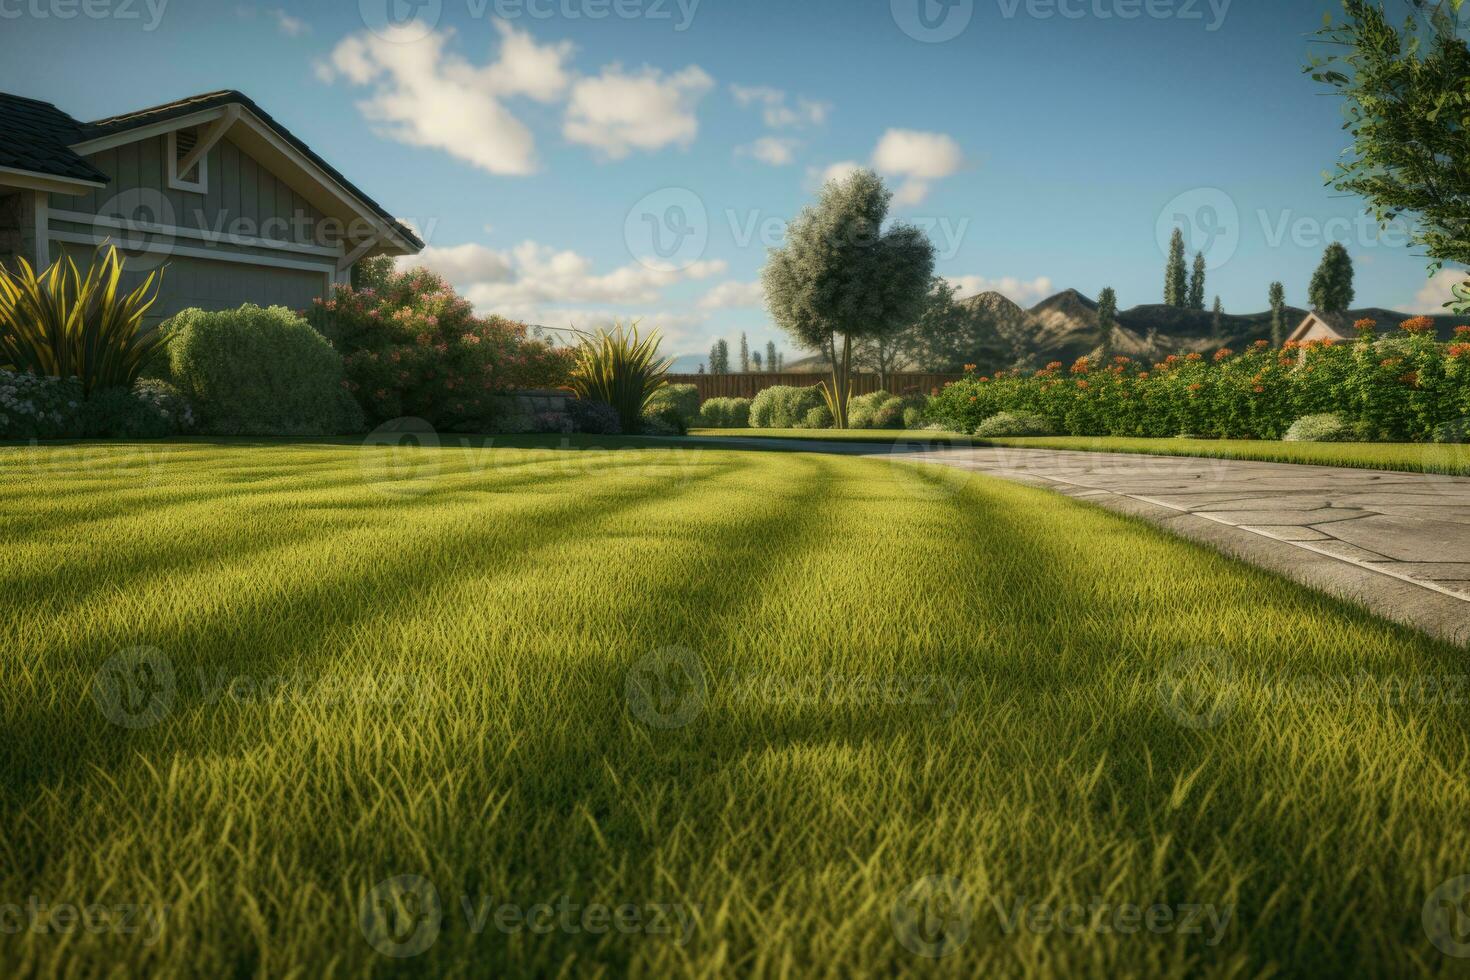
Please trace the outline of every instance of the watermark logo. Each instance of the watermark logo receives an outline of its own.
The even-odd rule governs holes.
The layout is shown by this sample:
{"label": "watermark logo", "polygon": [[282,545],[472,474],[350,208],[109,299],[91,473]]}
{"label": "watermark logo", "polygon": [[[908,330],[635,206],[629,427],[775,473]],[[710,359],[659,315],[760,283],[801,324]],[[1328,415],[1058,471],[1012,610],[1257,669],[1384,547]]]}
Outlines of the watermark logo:
{"label": "watermark logo", "polygon": [[628,673],[625,683],[625,695],[631,711],[641,721],[653,728],[670,729],[685,726],[697,718],[702,711],[708,694],[703,663],[695,652],[683,646],[668,646],[653,650],[640,659]]}
{"label": "watermark logo", "polygon": [[421,875],[408,874],[382,880],[363,897],[359,912],[359,926],[368,943],[381,954],[395,958],[406,958],[422,954],[438,939],[443,920],[443,911],[438,890],[431,881]]}
{"label": "watermark logo", "polygon": [[891,912],[891,923],[895,935],[906,948],[918,956],[940,959],[957,951],[968,940],[973,920],[973,911],[967,890],[959,879],[937,874],[915,880],[895,902]]}
{"label": "watermark logo", "polygon": [[440,471],[440,442],[437,432],[429,422],[419,418],[406,417],[388,421],[375,429],[366,437],[359,451],[359,467],[365,482],[375,490],[388,496],[411,497],[428,493]]}
{"label": "watermark logo", "polygon": [[437,26],[442,15],[442,0],[358,0],[359,11],[362,22],[371,32],[389,41],[397,43],[411,43],[419,41],[430,35]]}
{"label": "watermark logo", "polygon": [[92,688],[93,699],[106,720],[125,728],[140,729],[152,726],[167,716],[172,708],[178,691],[172,662],[162,651],[153,647],[136,647],[120,651],[108,659],[94,677]]}
{"label": "watermark logo", "polygon": [[170,200],[159,191],[148,188],[131,188],[114,195],[100,206],[97,213],[105,223],[99,230],[117,247],[128,254],[127,267],[130,273],[151,271],[164,266],[177,245],[173,232],[176,222],[176,213]]}
{"label": "watermark logo", "polygon": [[1425,931],[1433,945],[1447,956],[1470,959],[1470,873],[1446,880],[1430,893],[1423,906],[1422,919]]}
{"label": "watermark logo", "polygon": [[967,29],[974,15],[974,0],[890,0],[891,13],[895,23],[910,38],[925,43],[942,43],[956,38]]}
{"label": "watermark logo", "polygon": [[1470,41],[1470,4],[1462,5],[1457,9],[1453,0],[1409,0],[1415,8],[1416,14],[1429,34]]}
{"label": "watermark logo", "polygon": [[1207,269],[1213,271],[1227,264],[1235,255],[1241,240],[1241,221],[1238,208],[1231,196],[1219,188],[1197,188],[1182,193],[1171,199],[1159,213],[1156,223],[1156,238],[1161,254],[1168,255],[1173,232],[1181,229],[1188,253],[1204,253]]}
{"label": "watermark logo", "polygon": [[1170,661],[1157,680],[1156,689],[1160,701],[1167,713],[1183,726],[1200,730],[1213,728],[1225,720],[1233,709],[1237,694],[1237,675],[1233,659],[1222,650],[1211,648],[1195,648],[1181,653]]}
{"label": "watermark logo", "polygon": [[631,255],[645,266],[660,271],[677,271],[689,268],[703,257],[709,241],[709,220],[704,201],[691,190],[684,188],[663,188],[641,198],[627,214],[625,221],[625,242]]}

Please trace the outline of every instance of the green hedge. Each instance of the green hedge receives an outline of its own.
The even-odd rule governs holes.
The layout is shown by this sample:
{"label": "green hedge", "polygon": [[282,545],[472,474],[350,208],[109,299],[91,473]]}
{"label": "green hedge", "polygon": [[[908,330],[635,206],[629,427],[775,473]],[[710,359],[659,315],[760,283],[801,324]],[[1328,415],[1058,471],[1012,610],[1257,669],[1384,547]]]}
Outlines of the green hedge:
{"label": "green hedge", "polygon": [[981,422],[1001,412],[1039,416],[1050,430],[1062,435],[1172,437],[1184,434],[1203,437],[1280,439],[1299,418],[1335,412],[1357,439],[1399,441],[1462,440],[1470,414],[1470,327],[1461,327],[1451,343],[1437,343],[1430,320],[1415,317],[1389,336],[1379,337],[1371,320],[1360,322],[1357,342],[1289,344],[1277,351],[1263,341],[1240,353],[1225,348],[1210,356],[1193,353],[1145,366],[1122,356],[1103,366],[1081,359],[1068,369],[1056,361],[1037,372],[998,372],[993,376],[975,375],[948,385],[931,400],[925,418],[955,431],[974,432]]}
{"label": "green hedge", "polygon": [[219,435],[327,435],[361,430],[363,417],[344,385],[343,360],[329,342],[298,316],[283,307],[262,308],[248,303],[236,310],[213,313],[191,308],[176,315],[167,326],[170,377],[195,408],[201,432]]}
{"label": "green hedge", "polygon": [[752,401],[750,411],[750,426],[761,428],[790,428],[802,426],[809,411],[825,404],[821,388],[817,386],[808,387],[774,386],[760,391]]}

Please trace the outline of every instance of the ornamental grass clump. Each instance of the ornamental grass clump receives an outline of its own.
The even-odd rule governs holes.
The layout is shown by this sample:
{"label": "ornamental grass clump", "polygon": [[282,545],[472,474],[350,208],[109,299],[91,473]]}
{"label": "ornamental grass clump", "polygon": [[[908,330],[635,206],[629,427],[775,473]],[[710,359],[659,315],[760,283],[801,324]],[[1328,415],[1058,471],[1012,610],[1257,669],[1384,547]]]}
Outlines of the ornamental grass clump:
{"label": "ornamental grass clump", "polygon": [[17,272],[0,268],[0,368],[38,376],[79,379],[84,396],[99,389],[130,387],[162,341],[158,327],[145,325],[144,316],[156,301],[161,280],[161,270],[152,271],[131,291],[122,290],[123,261],[115,247],[98,248],[85,274],[68,255],[39,275],[23,257],[16,260]]}
{"label": "ornamental grass clump", "polygon": [[611,330],[600,329],[591,333],[579,333],[583,342],[575,349],[570,386],[580,399],[602,402],[611,406],[617,412],[623,433],[634,434],[641,431],[644,409],[663,386],[672,361],[657,356],[661,338],[657,331],[641,338],[636,321],[628,326],[615,322]]}

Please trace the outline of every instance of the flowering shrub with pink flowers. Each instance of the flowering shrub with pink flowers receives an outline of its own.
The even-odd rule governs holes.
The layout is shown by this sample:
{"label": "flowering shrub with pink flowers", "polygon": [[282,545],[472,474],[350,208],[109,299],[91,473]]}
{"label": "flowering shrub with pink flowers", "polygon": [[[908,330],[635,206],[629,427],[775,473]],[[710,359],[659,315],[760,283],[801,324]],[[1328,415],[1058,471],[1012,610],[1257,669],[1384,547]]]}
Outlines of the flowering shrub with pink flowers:
{"label": "flowering shrub with pink flowers", "polygon": [[309,322],[331,341],[345,359],[347,386],[363,409],[370,425],[405,416],[422,418],[441,429],[481,429],[494,419],[494,396],[519,389],[560,387],[568,383],[571,355],[565,350],[527,337],[525,325],[497,316],[481,316],[440,277],[424,269],[387,273],[365,289],[338,286],[329,300],[318,301],[308,313]]}
{"label": "flowering shrub with pink flowers", "polygon": [[1222,349],[1211,355],[1192,353],[1147,366],[1123,356],[1101,365],[1083,358],[1069,366],[1056,361],[1035,372],[967,373],[967,377],[934,393],[926,410],[926,420],[952,430],[973,433],[981,422],[1003,411],[1039,416],[1058,434],[1169,437],[1184,434],[1203,437],[1279,439],[1298,418],[1325,413],[1337,413],[1359,439],[1409,441],[1462,438],[1470,415],[1470,327],[1460,327],[1451,343],[1438,343],[1428,318],[1413,318],[1391,334],[1380,336],[1373,321],[1359,321],[1357,342],[1314,341],[1273,349],[1263,340],[1242,351]]}

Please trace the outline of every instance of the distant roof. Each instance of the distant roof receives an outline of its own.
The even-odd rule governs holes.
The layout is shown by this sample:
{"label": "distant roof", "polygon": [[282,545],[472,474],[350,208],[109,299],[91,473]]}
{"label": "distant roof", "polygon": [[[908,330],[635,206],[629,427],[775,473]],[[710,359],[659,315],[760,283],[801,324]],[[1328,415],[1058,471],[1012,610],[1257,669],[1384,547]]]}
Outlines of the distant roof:
{"label": "distant roof", "polygon": [[[0,164],[50,175],[108,182],[108,178],[69,148],[75,144],[233,104],[243,107],[357,198],[417,249],[425,246],[420,238],[244,94],[235,90],[219,90],[82,124],[50,104],[0,93],[0,129],[20,137],[0,144]],[[21,162],[9,162],[10,156]]]}
{"label": "distant roof", "polygon": [[0,92],[0,131],[6,135],[0,142],[0,166],[51,176],[107,183],[108,177],[71,150],[70,145],[81,141],[81,124],[51,104]]}

